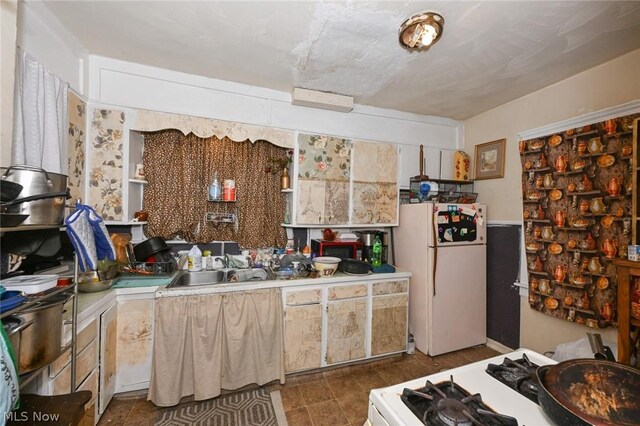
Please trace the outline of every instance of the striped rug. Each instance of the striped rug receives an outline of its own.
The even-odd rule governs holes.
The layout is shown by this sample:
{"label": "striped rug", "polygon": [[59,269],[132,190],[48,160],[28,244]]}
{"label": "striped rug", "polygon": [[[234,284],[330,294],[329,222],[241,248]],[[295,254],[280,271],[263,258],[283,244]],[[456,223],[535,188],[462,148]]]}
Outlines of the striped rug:
{"label": "striped rug", "polygon": [[184,404],[164,410],[157,414],[153,426],[201,425],[205,426],[286,426],[287,424],[279,391],[270,392],[264,387],[226,395],[212,399]]}

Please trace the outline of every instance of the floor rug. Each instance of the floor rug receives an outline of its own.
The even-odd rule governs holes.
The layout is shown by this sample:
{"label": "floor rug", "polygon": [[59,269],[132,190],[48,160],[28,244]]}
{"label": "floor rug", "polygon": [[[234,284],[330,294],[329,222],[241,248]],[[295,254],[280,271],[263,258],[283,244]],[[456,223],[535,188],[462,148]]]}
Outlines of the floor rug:
{"label": "floor rug", "polygon": [[199,425],[206,426],[283,426],[287,425],[281,398],[279,391],[270,392],[264,387],[221,396],[213,399],[183,404],[164,410],[156,415],[154,426]]}

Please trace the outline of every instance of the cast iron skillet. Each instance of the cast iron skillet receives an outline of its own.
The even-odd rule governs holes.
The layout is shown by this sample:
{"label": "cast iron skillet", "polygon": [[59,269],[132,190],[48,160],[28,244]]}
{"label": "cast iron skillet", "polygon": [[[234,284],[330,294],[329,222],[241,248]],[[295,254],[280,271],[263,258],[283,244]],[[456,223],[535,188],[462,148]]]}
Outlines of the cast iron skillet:
{"label": "cast iron skillet", "polygon": [[537,375],[540,385],[538,396],[539,402],[546,415],[558,425],[640,425],[640,370],[610,361],[591,359],[576,359],[561,362],[555,365],[548,365],[537,368]]}

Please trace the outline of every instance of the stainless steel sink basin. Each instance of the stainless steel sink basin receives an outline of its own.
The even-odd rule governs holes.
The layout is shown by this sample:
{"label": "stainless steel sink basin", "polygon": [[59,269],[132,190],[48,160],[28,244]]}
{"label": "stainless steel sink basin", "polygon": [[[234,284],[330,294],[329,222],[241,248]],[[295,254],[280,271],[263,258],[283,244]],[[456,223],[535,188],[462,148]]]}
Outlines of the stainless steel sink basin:
{"label": "stainless steel sink basin", "polygon": [[217,270],[213,271],[189,272],[182,272],[167,286],[170,287],[194,286],[215,284],[227,282],[227,273],[223,270]]}
{"label": "stainless steel sink basin", "polygon": [[253,280],[263,280],[267,278],[266,272],[258,273],[249,269],[231,269],[225,268],[220,270],[195,272],[181,271],[167,287],[169,288],[178,287],[199,286],[235,282],[239,282]]}

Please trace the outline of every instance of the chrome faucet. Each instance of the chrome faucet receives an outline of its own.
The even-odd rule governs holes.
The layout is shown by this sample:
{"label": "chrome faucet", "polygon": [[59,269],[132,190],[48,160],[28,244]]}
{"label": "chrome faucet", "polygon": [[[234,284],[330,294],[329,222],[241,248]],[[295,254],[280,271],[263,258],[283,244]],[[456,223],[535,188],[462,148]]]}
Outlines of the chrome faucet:
{"label": "chrome faucet", "polygon": [[226,255],[225,253],[224,258],[220,257],[215,257],[214,260],[222,262],[223,266],[226,268],[230,267],[229,266],[229,259],[227,253]]}

